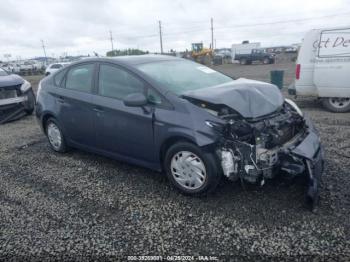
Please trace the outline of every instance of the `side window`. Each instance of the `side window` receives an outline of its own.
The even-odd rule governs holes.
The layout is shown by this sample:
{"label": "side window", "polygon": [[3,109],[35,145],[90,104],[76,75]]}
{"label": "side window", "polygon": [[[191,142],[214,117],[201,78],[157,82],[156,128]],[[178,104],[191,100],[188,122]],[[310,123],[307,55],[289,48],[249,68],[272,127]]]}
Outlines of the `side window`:
{"label": "side window", "polygon": [[147,98],[150,103],[155,105],[159,105],[162,104],[162,99],[160,95],[156,91],[151,88],[148,88],[147,91]]}
{"label": "side window", "polygon": [[144,83],[140,80],[131,74],[126,71],[113,66],[101,64],[100,68],[98,85],[99,83],[99,94],[103,96],[115,98],[122,99],[126,96],[133,93],[144,93]]}
{"label": "side window", "polygon": [[61,86],[62,80],[63,79],[66,72],[66,70],[61,70],[63,71],[56,73],[58,74],[55,74],[54,78],[54,82],[55,86]]}
{"label": "side window", "polygon": [[66,80],[66,88],[84,92],[91,92],[92,87],[92,83],[94,68],[94,64],[83,64],[83,65],[72,67],[74,68],[70,69],[67,75]]}

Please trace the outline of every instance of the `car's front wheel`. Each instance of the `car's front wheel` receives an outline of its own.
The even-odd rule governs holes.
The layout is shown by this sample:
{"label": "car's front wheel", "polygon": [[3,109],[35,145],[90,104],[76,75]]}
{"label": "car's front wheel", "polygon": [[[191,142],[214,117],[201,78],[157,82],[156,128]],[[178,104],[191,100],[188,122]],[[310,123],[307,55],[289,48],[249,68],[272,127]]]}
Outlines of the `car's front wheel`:
{"label": "car's front wheel", "polygon": [[57,152],[63,153],[67,151],[67,148],[63,134],[59,124],[58,123],[54,118],[49,118],[46,122],[46,134],[50,145],[53,150]]}
{"label": "car's front wheel", "polygon": [[214,190],[218,184],[221,177],[221,173],[218,166],[214,153],[207,152],[192,143],[184,142],[178,142],[169,148],[166,154],[164,164],[167,176],[174,186],[182,192],[191,195],[202,195],[210,192]]}
{"label": "car's front wheel", "polygon": [[269,58],[267,58],[267,57],[263,59],[263,64],[266,64],[264,65],[269,64],[271,63],[269,62],[271,62]]}

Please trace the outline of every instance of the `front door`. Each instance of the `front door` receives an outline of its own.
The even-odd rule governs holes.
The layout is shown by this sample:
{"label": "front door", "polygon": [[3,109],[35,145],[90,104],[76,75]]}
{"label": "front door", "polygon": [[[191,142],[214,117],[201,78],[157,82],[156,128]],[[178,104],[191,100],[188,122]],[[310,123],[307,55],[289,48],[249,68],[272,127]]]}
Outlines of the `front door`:
{"label": "front door", "polygon": [[132,73],[121,68],[110,64],[100,64],[99,68],[98,85],[98,93],[93,99],[95,113],[96,137],[98,147],[105,151],[125,157],[133,158],[142,161],[155,162],[155,155],[154,146],[152,113],[151,110],[146,110],[140,107],[129,107],[124,105],[123,100],[127,95],[134,93],[144,93],[146,89],[145,83]]}

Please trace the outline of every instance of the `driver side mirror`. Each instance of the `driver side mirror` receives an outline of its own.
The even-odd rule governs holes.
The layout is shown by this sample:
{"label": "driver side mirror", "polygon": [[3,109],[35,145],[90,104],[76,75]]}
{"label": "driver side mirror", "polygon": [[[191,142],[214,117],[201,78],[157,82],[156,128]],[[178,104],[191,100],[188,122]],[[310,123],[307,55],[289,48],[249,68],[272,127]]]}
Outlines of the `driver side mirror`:
{"label": "driver side mirror", "polygon": [[146,105],[147,105],[148,102],[146,96],[142,93],[134,93],[126,96],[123,100],[125,106],[134,107],[142,107]]}

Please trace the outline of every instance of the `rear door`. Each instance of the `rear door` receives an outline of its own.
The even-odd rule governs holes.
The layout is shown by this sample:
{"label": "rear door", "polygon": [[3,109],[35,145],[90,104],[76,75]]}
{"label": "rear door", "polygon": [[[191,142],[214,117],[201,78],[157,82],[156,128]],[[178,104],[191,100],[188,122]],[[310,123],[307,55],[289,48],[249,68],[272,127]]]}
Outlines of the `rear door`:
{"label": "rear door", "polygon": [[64,88],[60,88],[55,94],[57,103],[59,107],[58,117],[63,126],[66,136],[70,143],[73,143],[81,146],[94,147],[95,145],[95,132],[93,124],[93,117],[92,94],[95,70],[95,63],[85,63],[71,67],[67,73],[63,84]]}
{"label": "rear door", "polygon": [[350,97],[350,28],[348,29],[339,29],[325,30],[321,31],[318,51],[315,63],[314,76],[314,82],[318,90],[321,97]]}
{"label": "rear door", "polygon": [[94,98],[93,102],[95,106],[96,130],[96,139],[99,148],[110,153],[137,159],[142,161],[155,162],[155,156],[153,130],[153,112],[149,106],[147,109],[139,107],[129,107],[124,105],[123,100],[127,95],[134,93],[145,93],[147,88],[146,83],[133,73],[113,64],[101,63],[99,67],[99,71],[97,84],[98,86],[98,93]]}
{"label": "rear door", "polygon": [[296,77],[295,84],[297,95],[314,96],[318,96],[318,91],[314,83],[314,70],[316,54],[318,49],[319,39],[319,30],[310,30],[305,36],[298,54],[296,69]]}

